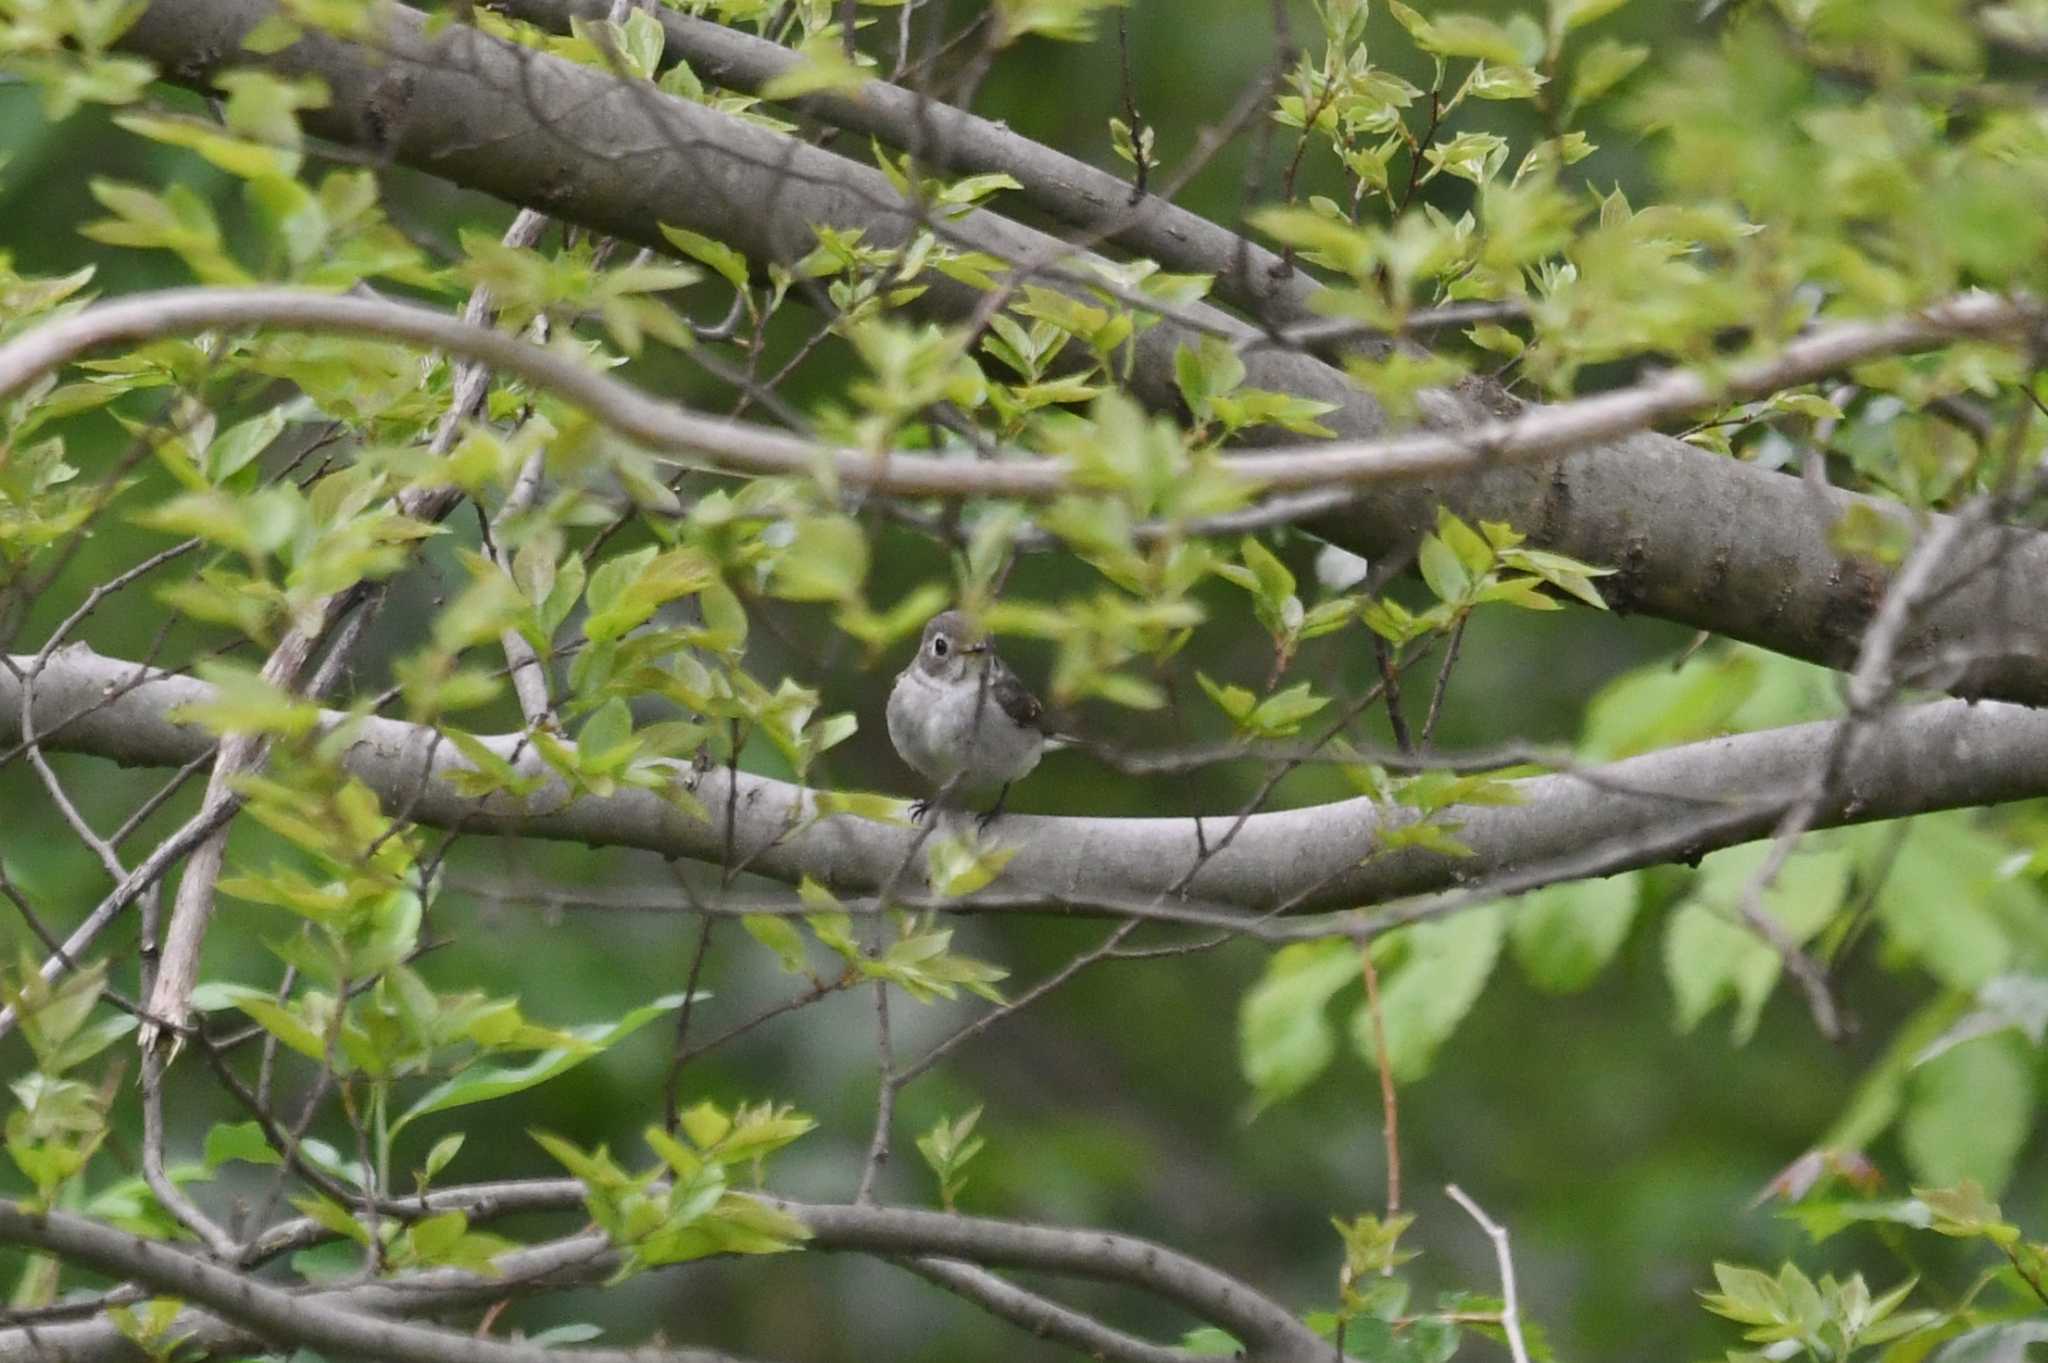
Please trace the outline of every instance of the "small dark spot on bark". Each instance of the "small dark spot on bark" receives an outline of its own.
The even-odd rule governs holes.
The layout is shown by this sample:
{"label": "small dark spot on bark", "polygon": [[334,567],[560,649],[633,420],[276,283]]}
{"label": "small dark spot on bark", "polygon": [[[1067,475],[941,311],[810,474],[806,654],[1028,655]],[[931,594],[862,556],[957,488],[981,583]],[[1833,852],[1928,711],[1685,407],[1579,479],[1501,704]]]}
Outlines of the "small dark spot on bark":
{"label": "small dark spot on bark", "polygon": [[1618,614],[1630,614],[1643,599],[1647,580],[1650,555],[1647,536],[1633,532],[1625,538],[1611,566],[1617,570],[1615,575],[1600,582],[1601,590],[1611,609]]}
{"label": "small dark spot on bark", "polygon": [[1821,616],[1818,622],[1821,644],[1830,656],[1848,656],[1853,652],[1875,615],[1884,593],[1884,576],[1861,560],[1838,560],[1827,581]]}
{"label": "small dark spot on bark", "polygon": [[1702,584],[1702,595],[1709,599],[1718,598],[1725,592],[1731,565],[1731,549],[1725,541],[1718,545],[1710,557]]}
{"label": "small dark spot on bark", "polygon": [[1546,544],[1555,544],[1570,518],[1572,498],[1571,484],[1562,462],[1552,464],[1544,499],[1533,532]]}

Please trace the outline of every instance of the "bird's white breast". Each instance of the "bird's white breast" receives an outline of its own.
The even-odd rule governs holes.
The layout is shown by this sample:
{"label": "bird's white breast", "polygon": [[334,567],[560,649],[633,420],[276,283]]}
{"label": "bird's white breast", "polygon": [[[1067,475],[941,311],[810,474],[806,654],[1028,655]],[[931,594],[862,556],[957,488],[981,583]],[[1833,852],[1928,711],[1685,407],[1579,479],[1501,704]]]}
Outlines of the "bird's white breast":
{"label": "bird's white breast", "polygon": [[1041,732],[1013,721],[976,674],[953,682],[939,682],[913,666],[900,675],[888,701],[887,720],[891,739],[904,760],[925,777],[941,785],[966,772],[966,789],[977,790],[1004,785],[1029,773],[1038,762],[1043,742]]}

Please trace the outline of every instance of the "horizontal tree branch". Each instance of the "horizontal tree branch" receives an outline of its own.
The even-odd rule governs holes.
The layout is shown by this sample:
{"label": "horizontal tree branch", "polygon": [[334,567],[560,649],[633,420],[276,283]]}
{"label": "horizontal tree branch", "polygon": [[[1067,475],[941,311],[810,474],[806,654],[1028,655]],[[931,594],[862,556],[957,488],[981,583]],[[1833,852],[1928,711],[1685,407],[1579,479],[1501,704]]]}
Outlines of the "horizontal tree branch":
{"label": "horizontal tree branch", "polygon": [[[247,52],[241,38],[273,9],[265,0],[156,0],[120,41],[179,82],[207,90],[217,72],[249,62],[323,79],[330,105],[304,115],[310,131],[585,226],[666,250],[659,224],[679,225],[729,243],[756,262],[791,261],[811,249],[813,223],[864,231],[871,246],[902,245],[925,221],[875,170],[637,83],[498,42],[455,23],[430,39],[415,12],[386,6],[376,51],[316,34],[270,56]],[[1897,504],[1824,489],[1647,433],[1584,447],[1545,467],[1513,466],[1403,486],[1352,502],[1311,524],[1316,533],[1371,558],[1406,552],[1444,503],[1469,520],[1505,520],[1547,548],[1624,570],[1606,583],[1613,602],[1832,666],[1847,666],[1884,586],[1882,571],[1834,553],[1827,532],[1852,508],[1899,520]],[[1967,646],[1975,661],[1951,683],[1956,694],[2048,702],[2048,603],[2039,594],[1976,584],[1947,596],[1905,643],[1908,660]],[[1338,404],[1325,423],[1350,440],[1378,437],[1387,423],[1379,406],[1338,371],[1311,357],[1254,345],[1261,332],[1215,309],[1193,306],[1137,336],[1132,390],[1161,411],[1179,406],[1172,357],[1201,330],[1243,340],[1248,383]],[[950,224],[948,230],[1007,260],[1074,263],[1079,257],[1056,240],[981,210]],[[1482,383],[1459,394],[1424,395],[1425,419],[1441,429],[1510,416],[1519,406]],[[932,317],[965,319],[984,302],[980,292],[942,279],[915,302]],[[2007,550],[2016,581],[2048,577],[2048,535],[2013,530]]]}
{"label": "horizontal tree branch", "polygon": [[[1190,898],[1257,911],[1347,909],[1470,885],[1477,880],[1607,849],[1586,875],[1684,858],[1767,835],[1783,809],[1810,792],[1812,773],[1830,756],[1838,722],[1823,721],[1675,746],[1580,772],[1513,781],[1522,804],[1457,809],[1456,835],[1474,854],[1460,858],[1415,848],[1376,854],[1380,834],[1401,814],[1364,798],[1251,816],[1181,889]],[[428,827],[636,848],[719,865],[730,855],[757,873],[792,884],[807,876],[844,893],[870,893],[891,882],[921,835],[913,828],[846,816],[819,817],[814,792],[780,780],[717,769],[700,774],[695,794],[710,817],[701,822],[656,792],[635,790],[565,802],[563,789],[518,734],[482,740],[523,774],[546,782],[529,801],[463,796],[449,780],[469,765],[430,728],[374,717],[357,722],[344,762],[387,806]],[[1861,724],[1816,828],[2048,794],[2048,713],[1997,703],[1939,702],[1895,710]],[[1017,850],[991,892],[1091,899],[1155,897],[1180,883],[1202,850],[1219,842],[1236,817],[1090,818],[1012,815],[996,826],[1000,839]],[[175,766],[205,749],[209,734],[171,721],[170,712],[215,695],[204,682],[163,672],[130,687],[138,668],[78,646],[51,655],[36,686],[32,716],[46,748],[96,754],[125,764]],[[0,668],[0,740],[19,736],[20,684]]]}

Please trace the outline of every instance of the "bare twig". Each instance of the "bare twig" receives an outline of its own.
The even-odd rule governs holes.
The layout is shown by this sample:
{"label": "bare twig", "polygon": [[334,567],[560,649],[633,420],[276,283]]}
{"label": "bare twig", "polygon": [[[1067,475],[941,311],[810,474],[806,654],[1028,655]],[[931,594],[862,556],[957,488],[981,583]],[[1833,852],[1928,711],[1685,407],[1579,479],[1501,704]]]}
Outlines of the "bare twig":
{"label": "bare twig", "polygon": [[1466,1211],[1494,1243],[1502,1285],[1503,1308],[1500,1314],[1500,1323],[1507,1339],[1513,1363],[1530,1363],[1521,1328],[1517,1286],[1506,1228],[1491,1220],[1457,1185],[1447,1185],[1446,1194]]}
{"label": "bare twig", "polygon": [[856,1203],[867,1204],[873,1201],[876,1182],[882,1167],[889,1158],[895,1099],[900,1088],[908,1079],[900,1079],[896,1066],[890,1024],[887,980],[877,979],[873,987],[876,1022],[876,1043],[879,1076],[874,1123],[855,1198]]}
{"label": "bare twig", "polygon": [[1387,1044],[1378,973],[1372,954],[1371,937],[1363,936],[1357,942],[1370,1019],[1372,1024],[1375,1064],[1378,1075],[1383,1111],[1383,1138],[1386,1166],[1386,1212],[1390,1218],[1399,1211],[1401,1204],[1401,1171],[1399,1147],[1398,1103]]}

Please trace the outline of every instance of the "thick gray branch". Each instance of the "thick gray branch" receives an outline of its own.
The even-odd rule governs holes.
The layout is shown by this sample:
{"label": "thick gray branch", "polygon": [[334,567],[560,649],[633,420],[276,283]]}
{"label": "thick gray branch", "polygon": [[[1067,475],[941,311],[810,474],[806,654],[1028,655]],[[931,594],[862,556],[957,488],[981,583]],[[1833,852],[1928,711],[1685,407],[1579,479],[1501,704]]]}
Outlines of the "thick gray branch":
{"label": "thick gray branch", "polygon": [[[1253,816],[1185,887],[1190,897],[1254,910],[1348,908],[1447,889],[1605,848],[1597,873],[1685,857],[1766,835],[1781,812],[1810,789],[1812,771],[1828,758],[1837,723],[1824,721],[1678,746],[1581,772],[1516,781],[1523,804],[1456,810],[1457,835],[1474,853],[1459,859],[1415,848],[1374,856],[1386,812],[1365,798]],[[818,818],[810,791],[785,782],[721,769],[704,773],[695,792],[711,821],[699,821],[656,793],[638,790],[564,803],[557,781],[524,803],[462,796],[448,780],[468,764],[430,729],[384,718],[362,721],[344,761],[393,810],[430,827],[638,848],[719,865],[729,852],[762,875],[793,883],[806,874],[845,893],[871,892],[890,882],[918,835],[912,828],[841,816]],[[1940,702],[1898,710],[1868,722],[1815,826],[1883,819],[2048,794],[2048,713],[1997,703]],[[999,835],[1018,850],[993,892],[1101,899],[1156,897],[1180,881],[1202,847],[1215,845],[1235,821],[1229,814],[1194,818],[1079,818],[1008,815]],[[135,765],[177,766],[207,748],[209,735],[168,719],[169,711],[214,695],[203,681],[161,673],[135,687],[136,666],[72,646],[50,657],[37,684],[33,719],[46,747],[90,753]],[[547,775],[519,734],[484,740],[525,775]],[[0,669],[0,741],[17,738],[20,684]],[[737,815],[729,843],[722,821],[729,804]]]}
{"label": "thick gray branch", "polygon": [[[1213,275],[1218,298],[1272,325],[1325,320],[1310,307],[1322,284],[1262,245],[1150,193],[1134,204],[1127,181],[988,120],[886,81],[870,80],[855,94],[823,93],[790,101],[792,107],[831,126],[872,135],[888,146],[914,153],[920,165],[957,174],[1008,173],[1020,183],[1019,197],[1059,221],[1178,272]],[[679,58],[707,82],[752,94],[803,65],[803,58],[789,47],[713,22],[661,9],[654,11],[667,36],[663,63]],[[555,31],[568,31],[571,17],[602,18],[606,0],[499,0],[498,9]]]}
{"label": "thick gray branch", "polygon": [[[265,59],[243,50],[240,37],[271,9],[263,0],[157,0],[122,40],[175,79],[204,89],[220,68],[255,60],[322,77],[332,94],[330,107],[306,115],[313,132],[614,235],[662,246],[657,224],[678,225],[725,240],[758,262],[791,260],[810,249],[812,223],[864,228],[871,245],[901,244],[921,223],[875,170],[597,71],[502,45],[457,25],[428,41],[415,14],[394,6],[377,53],[319,36]],[[1546,547],[1625,570],[1613,583],[1615,603],[1838,667],[1847,664],[1883,590],[1883,573],[1831,551],[1826,531],[1852,505],[1897,518],[1895,504],[1802,486],[1797,479],[1706,454],[1660,435],[1645,434],[1588,448],[1546,468],[1511,467],[1376,493],[1314,523],[1318,534],[1372,557],[1400,551],[1431,525],[1440,501],[1467,517],[1508,521]],[[1964,642],[1974,660],[1951,680],[1956,693],[2048,702],[2048,607],[2038,593],[2000,590],[1989,576],[1944,598],[1901,651],[1909,664]],[[1247,352],[1248,383],[1339,403],[1325,422],[1353,440],[1381,434],[1384,413],[1337,371],[1310,357],[1257,348]],[[1139,335],[1132,385],[1142,399],[1164,411],[1178,407],[1171,357],[1195,332],[1170,320]],[[1013,261],[1058,261],[1060,244],[985,211],[952,225],[957,234]],[[1478,386],[1428,407],[1431,425],[1460,427],[1519,408]],[[2015,582],[2048,577],[2048,536],[2013,531],[2006,555]],[[976,291],[942,281],[917,301],[932,316],[965,318],[983,301]],[[1185,308],[1181,317],[1248,342],[1259,333],[1213,309]]]}

